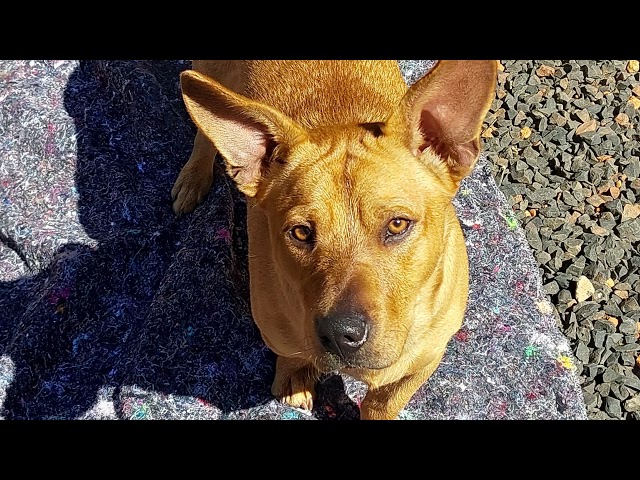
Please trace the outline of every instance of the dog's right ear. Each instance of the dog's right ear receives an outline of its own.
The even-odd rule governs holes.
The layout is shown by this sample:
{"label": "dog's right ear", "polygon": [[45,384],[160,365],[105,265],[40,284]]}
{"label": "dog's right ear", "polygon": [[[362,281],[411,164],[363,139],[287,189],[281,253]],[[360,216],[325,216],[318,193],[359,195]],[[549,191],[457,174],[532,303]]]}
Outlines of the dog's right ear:
{"label": "dog's right ear", "polygon": [[284,155],[288,147],[306,138],[306,131],[286,115],[264,104],[249,99],[228,89],[206,76],[193,70],[189,70],[182,73],[180,78],[183,97],[188,111],[196,125],[213,143],[224,159],[228,173],[235,181],[240,191],[251,197],[256,195],[260,180],[275,155]]}
{"label": "dog's right ear", "polygon": [[470,173],[478,157],[481,147],[480,128],[495,96],[497,73],[497,62],[493,60],[481,61],[440,60],[426,75],[411,86],[387,122],[387,130],[400,134],[404,142],[415,155],[420,156],[427,147],[439,155],[448,169],[451,177],[457,185],[463,177]]}

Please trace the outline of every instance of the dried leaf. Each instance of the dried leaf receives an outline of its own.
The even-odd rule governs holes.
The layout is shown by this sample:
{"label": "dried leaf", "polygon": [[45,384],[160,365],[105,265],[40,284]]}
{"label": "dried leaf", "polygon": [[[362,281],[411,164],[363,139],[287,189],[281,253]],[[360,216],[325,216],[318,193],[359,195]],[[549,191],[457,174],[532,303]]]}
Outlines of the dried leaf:
{"label": "dried leaf", "polygon": [[481,135],[482,138],[493,138],[493,134],[494,128],[491,126],[489,126]]}
{"label": "dried leaf", "polygon": [[636,60],[629,60],[629,61],[626,68],[628,72],[632,74],[637,73],[640,69],[640,63]]}
{"label": "dried leaf", "polygon": [[628,126],[629,124],[629,117],[624,112],[620,112],[615,118],[616,123],[621,126]]}
{"label": "dried leaf", "polygon": [[604,155],[603,155],[596,157],[597,160],[601,162],[604,162],[613,158],[611,155],[606,154]]}
{"label": "dried leaf", "polygon": [[582,134],[595,131],[597,128],[597,123],[595,119],[592,119],[586,122],[585,122],[577,128],[575,133],[578,135],[582,135]]}
{"label": "dried leaf", "polygon": [[593,225],[590,230],[594,234],[601,237],[610,234],[610,231],[604,228],[597,225]]}
{"label": "dried leaf", "polygon": [[614,293],[617,296],[622,299],[626,299],[629,298],[629,292],[624,290],[614,290],[613,294]]}
{"label": "dried leaf", "polygon": [[640,204],[628,204],[624,206],[621,221],[623,222],[627,220],[634,219],[640,216]]}
{"label": "dried leaf", "polygon": [[600,195],[596,194],[586,198],[586,202],[594,206],[594,207],[598,207],[607,201]]}
{"label": "dried leaf", "polygon": [[537,76],[540,77],[546,77],[553,76],[555,72],[555,67],[545,65],[541,65],[536,71]]}
{"label": "dried leaf", "polygon": [[569,224],[574,225],[576,224],[577,218],[581,216],[581,213],[579,212],[574,212],[566,218],[566,220]]}
{"label": "dried leaf", "polygon": [[606,315],[605,318],[606,320],[617,328],[619,321],[617,318],[612,316]]}
{"label": "dried leaf", "polygon": [[620,188],[616,187],[617,186],[612,186],[609,190],[610,195],[614,198],[612,199],[617,199],[620,195]]}

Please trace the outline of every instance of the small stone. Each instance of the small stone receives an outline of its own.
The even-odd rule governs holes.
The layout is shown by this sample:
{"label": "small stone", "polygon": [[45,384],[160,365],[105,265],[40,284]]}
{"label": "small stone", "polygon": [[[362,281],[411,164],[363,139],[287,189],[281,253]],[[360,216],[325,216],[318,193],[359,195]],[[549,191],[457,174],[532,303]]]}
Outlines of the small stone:
{"label": "small stone", "polygon": [[625,318],[619,326],[619,331],[621,334],[630,335],[637,333],[637,329],[636,324],[637,323],[632,320],[628,319]]}
{"label": "small stone", "polygon": [[585,301],[580,307],[580,308],[575,311],[576,316],[579,321],[589,318],[593,315],[598,311],[599,306],[596,302],[592,301]]}
{"label": "small stone", "polygon": [[[620,306],[621,310],[625,313],[634,312],[640,310],[640,307],[635,297],[631,297],[624,301]],[[637,329],[635,323],[629,334],[633,334],[637,333]],[[622,328],[620,331],[623,333],[628,333],[626,332],[622,332]]]}
{"label": "small stone", "polygon": [[[622,365],[624,366],[628,366],[633,367],[635,364],[635,357],[634,352],[637,350],[632,350],[634,351],[624,351],[621,353],[621,357]],[[636,345],[637,349],[640,350],[640,346]]]}
{"label": "small stone", "polygon": [[611,391],[615,397],[621,401],[624,401],[629,396],[629,392],[628,390],[624,385],[612,384],[611,387]]}
{"label": "small stone", "polygon": [[520,124],[522,121],[526,119],[526,114],[522,111],[518,111],[518,112],[514,118],[513,120],[513,124],[516,125]]}
{"label": "small stone", "polygon": [[636,97],[632,95],[629,100],[628,103],[630,103],[633,107],[636,110],[640,109],[640,98]]}
{"label": "small stone", "polygon": [[[623,172],[630,180],[634,181],[640,177],[640,162],[637,157],[631,157],[627,160],[629,161],[628,165],[624,168]],[[632,182],[631,186],[634,187],[634,183]]]}
{"label": "small stone", "polygon": [[589,298],[595,293],[595,289],[592,283],[587,277],[582,275],[578,279],[576,287],[575,298],[578,302],[582,302],[587,300]]}
{"label": "small stone", "polygon": [[550,254],[544,251],[541,251],[535,254],[537,260],[539,264],[544,264],[548,263],[551,259],[552,258]]}
{"label": "small stone", "polygon": [[589,408],[595,408],[597,404],[598,396],[598,395],[594,393],[584,392],[584,402],[586,407]]}
{"label": "small stone", "polygon": [[605,411],[611,416],[615,418],[621,418],[622,416],[621,404],[619,400],[615,398],[611,397],[606,397],[605,404]]}
{"label": "small stone", "polygon": [[636,394],[636,395],[627,400],[624,404],[624,409],[628,412],[639,412],[640,410],[640,394]]}
{"label": "small stone", "polygon": [[628,220],[637,218],[640,214],[640,204],[625,204],[622,214],[621,221],[624,222]]}
{"label": "small stone", "polygon": [[560,126],[558,127],[563,127],[567,122],[567,120],[564,116],[557,112],[553,112],[549,117],[549,121],[553,124]]}
{"label": "small stone", "polygon": [[[604,212],[600,217],[600,218],[599,222],[602,227],[608,230],[610,230],[616,226],[617,222],[611,212]],[[614,188],[616,187],[611,187]]]}
{"label": "small stone", "polygon": [[635,390],[640,390],[640,378],[639,378],[633,374],[629,374],[631,375],[625,375],[622,379],[622,383],[623,383],[628,387],[629,387]]}
{"label": "small stone", "polygon": [[616,304],[615,302],[608,302],[603,306],[603,310],[608,314],[613,317],[620,317],[622,316],[622,312]]}
{"label": "small stone", "polygon": [[576,358],[582,362],[584,364],[590,363],[589,362],[590,351],[589,349],[584,343],[580,342],[579,341],[575,352],[575,354]]}
{"label": "small stone", "polygon": [[605,283],[609,288],[613,288],[615,286],[615,282],[612,278],[608,278],[605,282]]}
{"label": "small stone", "polygon": [[523,139],[527,139],[531,136],[532,132],[531,128],[527,126],[524,126],[520,131],[520,137]]}
{"label": "small stone", "polygon": [[625,254],[625,249],[615,246],[605,250],[604,259],[607,265],[612,268],[618,265],[623,258]]}
{"label": "small stone", "polygon": [[635,242],[640,240],[640,218],[634,218],[636,219],[631,219],[621,223],[621,224],[616,227],[617,232],[621,239],[630,240],[628,241]]}
{"label": "small stone", "polygon": [[591,121],[591,117],[589,111],[585,109],[581,109],[583,110],[578,110],[575,114],[575,115],[582,123],[586,123],[590,121]]}
{"label": "small stone", "polygon": [[626,67],[627,72],[631,73],[632,74],[636,73],[639,71],[640,67],[638,60],[629,60]]}
{"label": "small stone", "polygon": [[605,347],[610,349],[612,347],[619,344],[625,336],[620,333],[610,333],[607,338],[606,342]]}
{"label": "small stone", "polygon": [[557,282],[556,281],[552,281],[542,286],[544,291],[547,295],[553,295],[557,294],[560,290],[560,288]]}
{"label": "small stone", "polygon": [[602,380],[606,383],[610,383],[616,381],[620,376],[620,374],[615,371],[611,368],[607,368],[603,374]]}
{"label": "small stone", "polygon": [[635,343],[630,343],[622,345],[621,345],[614,347],[616,351],[621,352],[632,352],[640,350],[640,345],[639,345]]}
{"label": "small stone", "polygon": [[610,384],[608,383],[602,383],[598,385],[596,385],[595,389],[603,398],[608,396],[610,393]]}
{"label": "small stone", "polygon": [[542,250],[542,241],[539,234],[537,229],[534,224],[530,222],[525,227],[525,235],[529,243],[534,250]]}

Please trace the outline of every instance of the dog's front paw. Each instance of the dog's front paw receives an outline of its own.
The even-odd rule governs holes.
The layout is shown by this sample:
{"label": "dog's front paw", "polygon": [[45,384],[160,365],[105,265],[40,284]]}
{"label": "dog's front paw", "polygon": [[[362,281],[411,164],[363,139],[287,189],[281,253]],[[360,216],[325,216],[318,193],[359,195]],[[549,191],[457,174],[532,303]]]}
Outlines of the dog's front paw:
{"label": "dog's front paw", "polygon": [[312,365],[303,363],[298,360],[294,360],[278,356],[276,366],[276,373],[271,390],[273,395],[280,401],[294,407],[311,411],[313,407],[313,399],[315,395],[315,383],[317,379],[317,371]]}
{"label": "dog's front paw", "polygon": [[180,173],[171,191],[174,212],[179,216],[193,211],[204,199],[210,189],[213,182],[213,171],[210,165],[203,162],[192,162],[188,162]]}

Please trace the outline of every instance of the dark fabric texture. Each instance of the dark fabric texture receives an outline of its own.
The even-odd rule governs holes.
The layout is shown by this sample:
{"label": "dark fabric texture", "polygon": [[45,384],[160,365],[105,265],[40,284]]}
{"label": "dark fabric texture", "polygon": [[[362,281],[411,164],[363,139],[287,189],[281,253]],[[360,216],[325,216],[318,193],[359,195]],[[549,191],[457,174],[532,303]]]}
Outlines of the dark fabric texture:
{"label": "dark fabric texture", "polygon": [[[170,190],[190,152],[195,129],[184,108],[178,86],[178,73],[191,65],[185,61],[1,61],[0,70],[0,268],[0,417],[7,419],[355,419],[366,387],[348,377],[332,375],[321,380],[314,409],[310,414],[278,403],[270,394],[275,357],[264,344],[251,318],[249,307],[245,202],[217,162],[215,183],[204,204],[192,214],[176,220],[171,209]],[[542,289],[538,269],[524,236],[495,183],[484,155],[473,173],[463,184],[454,202],[467,240],[471,270],[470,300],[463,328],[452,340],[440,368],[416,394],[400,417],[420,419],[587,418],[568,342],[560,332]],[[415,81],[433,64],[428,61],[402,61],[401,66],[408,83]]]}

